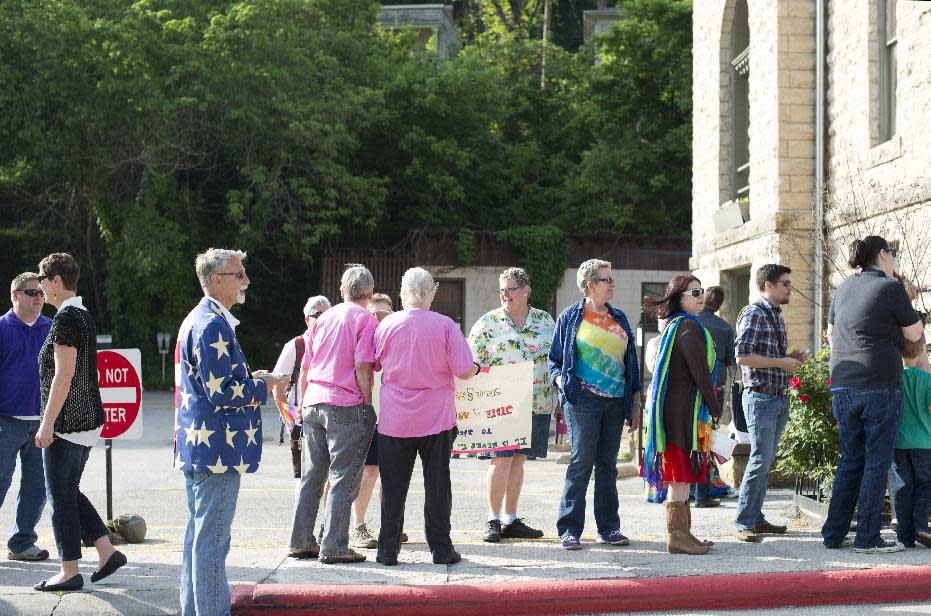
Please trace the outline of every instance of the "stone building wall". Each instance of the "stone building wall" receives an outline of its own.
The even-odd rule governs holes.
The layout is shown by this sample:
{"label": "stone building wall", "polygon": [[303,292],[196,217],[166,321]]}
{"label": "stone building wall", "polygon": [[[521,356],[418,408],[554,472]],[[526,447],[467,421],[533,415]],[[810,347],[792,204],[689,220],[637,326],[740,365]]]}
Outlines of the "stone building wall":
{"label": "stone building wall", "polygon": [[[832,10],[828,22],[828,52],[829,80],[827,118],[829,124],[827,205],[828,247],[833,258],[827,260],[826,268],[832,288],[851,272],[846,265],[846,247],[853,238],[878,233],[900,245],[899,269],[906,275],[923,282],[931,282],[931,118],[931,3],[900,0],[897,5],[897,123],[895,136],[884,142],[879,141],[879,40],[878,8],[876,0],[851,0]],[[931,295],[923,298],[926,305],[931,305]]]}
{"label": "stone building wall", "polygon": [[[750,110],[750,174],[749,221],[724,231],[716,229],[712,218],[730,193],[731,42],[736,0],[695,0],[693,15],[693,257],[689,265],[705,285],[718,284],[733,288],[734,272],[751,267],[749,297],[759,295],[752,279],[760,265],[776,261],[793,268],[793,284],[807,295],[811,295],[809,232],[812,226],[814,150],[814,19],[812,3],[804,0],[759,0],[749,1],[750,59],[749,88]],[[785,314],[793,346],[810,346],[813,305],[797,293]],[[739,306],[731,306],[732,318]]]}

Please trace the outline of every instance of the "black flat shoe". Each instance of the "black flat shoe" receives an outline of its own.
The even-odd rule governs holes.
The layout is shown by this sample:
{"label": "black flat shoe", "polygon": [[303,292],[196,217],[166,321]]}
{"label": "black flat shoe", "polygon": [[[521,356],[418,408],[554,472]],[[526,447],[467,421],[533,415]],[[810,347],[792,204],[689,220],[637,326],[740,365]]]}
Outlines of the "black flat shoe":
{"label": "black flat shoe", "polygon": [[127,563],[127,558],[123,553],[117,550],[110,557],[104,566],[99,570],[94,572],[91,577],[91,581],[95,583],[111,575]]}
{"label": "black flat shoe", "polygon": [[388,557],[376,556],[376,562],[385,566],[397,566],[398,562],[397,558]]}
{"label": "black flat shoe", "polygon": [[48,580],[44,580],[38,583],[33,586],[34,590],[48,592],[58,592],[77,591],[82,589],[84,584],[83,578],[81,574],[78,574],[68,580],[55,584],[48,584]]}

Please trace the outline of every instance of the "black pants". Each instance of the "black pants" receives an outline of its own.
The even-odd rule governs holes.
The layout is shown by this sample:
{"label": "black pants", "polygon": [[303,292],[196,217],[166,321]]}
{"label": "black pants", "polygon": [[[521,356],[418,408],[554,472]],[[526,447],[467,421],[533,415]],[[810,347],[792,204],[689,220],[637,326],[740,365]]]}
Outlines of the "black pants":
{"label": "black pants", "polygon": [[47,493],[51,509],[51,519],[53,531],[60,559],[64,561],[80,560],[81,556],[81,544],[90,548],[97,539],[108,535],[108,531],[93,505],[80,490],[79,486],[91,448],[73,443],[56,435],[50,447],[43,449],[43,459]]}
{"label": "black pants", "polygon": [[400,534],[404,526],[404,514],[407,496],[417,455],[420,454],[423,470],[425,498],[424,513],[427,542],[434,557],[443,557],[453,550],[450,536],[452,503],[450,473],[450,452],[457,430],[453,429],[429,436],[405,438],[392,437],[378,434],[378,463],[380,472],[382,496],[381,507],[381,524],[378,542],[378,556],[384,559],[396,559],[400,548]]}

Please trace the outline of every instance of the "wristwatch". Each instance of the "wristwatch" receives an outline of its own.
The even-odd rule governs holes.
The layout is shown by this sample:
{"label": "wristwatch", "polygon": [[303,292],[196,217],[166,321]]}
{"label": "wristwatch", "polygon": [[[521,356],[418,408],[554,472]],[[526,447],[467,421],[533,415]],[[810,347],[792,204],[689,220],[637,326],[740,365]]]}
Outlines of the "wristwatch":
{"label": "wristwatch", "polygon": [[375,410],[373,405],[364,403],[362,404],[364,410],[374,412]]}

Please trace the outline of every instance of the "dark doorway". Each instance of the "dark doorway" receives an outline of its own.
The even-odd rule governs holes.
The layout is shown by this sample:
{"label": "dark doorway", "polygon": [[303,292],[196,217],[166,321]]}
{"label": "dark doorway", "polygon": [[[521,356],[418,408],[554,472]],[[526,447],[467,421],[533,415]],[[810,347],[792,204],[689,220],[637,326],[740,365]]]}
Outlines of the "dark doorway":
{"label": "dark doorway", "polygon": [[751,287],[751,267],[748,266],[722,272],[721,282],[725,289],[726,293],[725,303],[719,313],[721,317],[736,327],[737,317],[742,309],[749,304]]}
{"label": "dark doorway", "polygon": [[438,287],[431,309],[450,318],[459,325],[460,329],[465,333],[464,326],[465,292],[465,279],[437,279]]}

